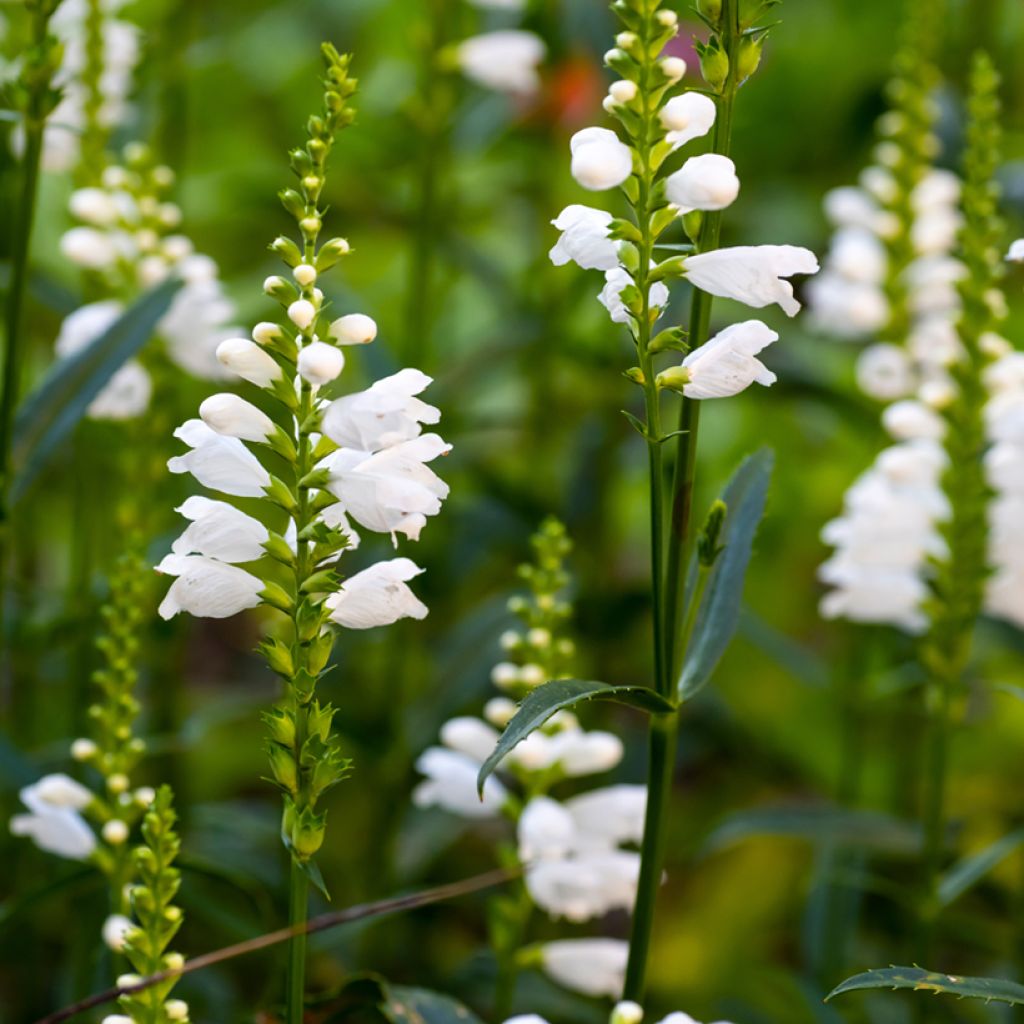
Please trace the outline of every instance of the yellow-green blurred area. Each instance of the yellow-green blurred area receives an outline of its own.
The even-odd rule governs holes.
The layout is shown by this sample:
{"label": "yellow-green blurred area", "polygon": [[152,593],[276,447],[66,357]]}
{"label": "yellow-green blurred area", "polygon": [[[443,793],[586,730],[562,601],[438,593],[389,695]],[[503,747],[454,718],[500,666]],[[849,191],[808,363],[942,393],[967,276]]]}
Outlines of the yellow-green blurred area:
{"label": "yellow-green blurred area", "polygon": [[[454,714],[478,714],[486,698],[529,536],[550,512],[569,526],[580,678],[645,683],[651,678],[646,451],[620,410],[638,411],[639,391],[621,375],[633,358],[628,338],[595,300],[601,275],[549,264],[553,219],[566,204],[623,201],[583,193],[568,174],[568,137],[582,126],[608,123],[600,105],[609,78],[600,61],[616,27],[602,0],[532,0],[524,19],[548,44],[540,97],[519,103],[425,64],[432,46],[521,19],[454,0],[155,0],[124,7],[147,40],[131,114],[114,141],[148,140],[176,171],[184,232],[216,259],[245,326],[275,313],[260,284],[280,266],[266,244],[291,226],[275,195],[290,183],[286,150],[304,140],[305,117],[320,105],[320,40],[355,54],[358,116],[331,155],[325,231],[348,238],[354,254],[320,283],[336,311],[370,313],[381,325],[377,343],[350,354],[342,383],[352,389],[404,364],[423,368],[453,451],[440,468],[452,498],[407,553],[427,570],[415,586],[431,612],[426,621],[342,636],[324,688],[355,771],[328,799],[327,840],[319,860],[336,908],[488,870],[508,829],[411,808],[415,758]],[[849,974],[912,960],[919,870],[920,682],[912,641],[895,631],[822,621],[816,568],[829,554],[817,535],[884,441],[876,406],[854,387],[856,346],[822,337],[771,308],[763,316],[782,338],[766,355],[779,383],[703,409],[696,507],[703,512],[743,454],[771,445],[777,466],[748,581],[742,628],[712,683],[685,711],[651,970],[649,1020],[681,1008],[700,1021],[791,1024],[1012,1021],[1021,1011],[927,995],[879,993],[823,1004],[823,995]],[[224,621],[156,618],[158,579],[141,655],[143,728],[151,744],[138,781],[173,784],[182,827],[184,927],[175,946],[190,956],[279,927],[285,921],[287,862],[279,837],[279,797],[268,782],[260,711],[277,698],[277,684],[255,652],[262,612]],[[164,474],[140,489],[136,456],[122,457],[133,425],[86,423],[16,517],[11,651],[0,750],[0,820],[17,810],[17,789],[45,771],[69,770],[68,742],[83,732],[106,576],[124,541],[118,516],[127,501],[149,509],[153,564],[168,550],[189,482]],[[738,97],[733,153],[743,188],[724,218],[724,244],[793,243],[824,253],[829,235],[820,202],[827,189],[854,181],[869,157],[903,15],[896,0],[787,0],[775,9],[762,67]],[[110,983],[111,959],[97,938],[107,895],[100,875],[43,853],[0,828],[0,1022],[23,1024]],[[982,623],[967,687],[957,700],[949,801],[955,851],[966,855],[1024,824],[1024,638],[1010,626]],[[488,950],[484,895],[318,935],[311,943],[310,989],[325,1001],[358,971],[452,993],[488,1021],[495,966]],[[940,8],[942,164],[957,168],[963,133],[963,87],[973,49],[988,47],[1003,74],[1006,144],[1001,176],[1008,242],[1024,230],[1024,17],[1020,0],[947,0]],[[1024,853],[1018,850],[943,912],[932,968],[1017,979],[1024,975]],[[59,252],[70,180],[45,174],[33,246],[27,340],[32,381],[49,365],[59,320],[81,300],[80,280]],[[277,1020],[282,957],[270,950],[191,975],[178,988],[200,1024]],[[607,1004],[570,995],[531,971],[522,976],[515,1007],[557,1023],[605,1021]],[[594,704],[579,712],[585,725],[619,732],[628,756],[604,781],[644,781],[646,724],[637,714]],[[176,452],[170,433],[215,386],[179,376],[155,416],[168,427],[153,461]],[[629,933],[625,916],[581,926],[537,917],[534,938]],[[0,242],[5,260],[18,164],[0,146]],[[1024,348],[1024,272],[1008,272],[1009,339]],[[14,60],[24,38],[20,3],[2,4],[4,60]],[[682,43],[707,32],[679,3]],[[747,317],[741,307],[715,302],[714,325]],[[673,323],[685,317],[686,288],[676,289]],[[364,544],[386,558],[387,537]],[[878,813],[844,819],[841,807]]]}

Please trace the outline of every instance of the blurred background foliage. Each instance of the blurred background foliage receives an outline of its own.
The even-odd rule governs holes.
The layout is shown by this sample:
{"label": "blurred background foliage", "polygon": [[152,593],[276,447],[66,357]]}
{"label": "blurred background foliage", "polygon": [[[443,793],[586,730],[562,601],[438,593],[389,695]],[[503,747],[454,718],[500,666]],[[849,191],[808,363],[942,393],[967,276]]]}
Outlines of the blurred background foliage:
{"label": "blurred background foliage", "polygon": [[[437,378],[431,393],[455,449],[442,468],[453,497],[415,550],[430,618],[380,635],[347,633],[325,687],[356,771],[331,797],[323,870],[338,906],[467,875],[491,866],[493,834],[409,805],[415,759],[447,717],[480,708],[529,535],[547,512],[564,518],[575,541],[575,627],[584,673],[616,683],[649,678],[645,453],[619,410],[637,396],[620,375],[630,348],[594,299],[596,277],[548,264],[552,216],[582,197],[568,175],[568,135],[599,117],[612,19],[600,0],[541,0],[527,18],[549,45],[541,98],[519,104],[427,65],[430,52],[504,18],[452,0],[255,0],[242,4],[154,0],[125,8],[147,33],[136,104],[120,140],[149,139],[178,173],[185,231],[216,260],[247,325],[271,309],[258,284],[278,267],[265,245],[288,224],[274,193],[288,183],[285,159],[315,101],[320,39],[356,53],[359,118],[337,149],[328,186],[330,226],[357,250],[329,286],[337,307],[371,313],[381,326],[379,342],[350,359],[346,385],[410,362]],[[883,442],[876,409],[853,386],[854,347],[823,340],[770,309],[764,316],[783,336],[767,358],[780,383],[706,409],[697,504],[705,507],[741,455],[764,443],[777,449],[777,470],[747,589],[744,627],[716,677],[685,717],[649,1001],[651,1013],[683,1007],[697,1018],[780,1024],[910,1021],[914,997],[875,995],[822,1005],[823,992],[855,970],[909,958],[914,831],[897,823],[914,807],[918,725],[899,697],[916,684],[910,644],[895,633],[823,623],[817,614],[818,531]],[[169,432],[211,388],[178,374],[149,416],[143,453],[125,444],[125,425],[88,423],[19,513],[0,765],[0,820],[16,810],[18,786],[66,765],[67,742],[81,732],[106,574],[122,545],[126,509],[146,508],[154,564],[169,545],[185,484],[159,470],[174,445]],[[179,948],[194,954],[279,926],[286,901],[276,795],[266,783],[260,710],[275,698],[275,684],[254,654],[257,620],[158,622],[147,631],[142,688],[151,753],[140,781],[171,781],[182,820],[185,924]],[[739,96],[734,154],[744,188],[725,219],[726,243],[789,242],[824,251],[823,192],[854,180],[868,158],[902,15],[893,0],[785,0],[760,73]],[[22,1023],[108,982],[111,967],[96,938],[106,893],[96,874],[50,857],[0,831],[0,1021]],[[1024,821],[1022,638],[1008,627],[984,627],[955,752],[951,803],[964,850],[980,847]],[[486,1019],[492,976],[481,895],[316,937],[310,983],[328,993],[360,969],[457,994]],[[1024,221],[1024,9],[1018,0],[947,0],[943,25],[942,161],[956,167],[962,130],[962,87],[973,48],[989,47],[1003,73],[1006,116],[1005,211],[1017,236]],[[1020,979],[1024,965],[1024,856],[1019,852],[945,913],[939,967]],[[77,276],[58,253],[70,183],[61,175],[44,177],[28,319],[33,373],[47,366],[60,318],[79,303]],[[261,953],[190,977],[179,990],[201,1022],[254,1021],[280,990],[276,956]],[[516,1006],[557,1020],[602,1021],[605,1008],[526,975]],[[622,710],[592,707],[585,720],[620,731],[630,752],[614,779],[643,780],[643,723]],[[995,1007],[928,999],[927,1020],[1002,1021],[1013,1014]],[[1024,273],[1009,275],[1010,339],[1024,345]],[[9,225],[16,168],[5,146],[0,154],[0,223]],[[6,59],[19,52],[19,5],[4,4]],[[837,819],[837,806],[883,811],[894,819]],[[720,301],[713,316],[722,325],[740,314]],[[552,936],[586,931],[546,924]],[[625,918],[604,930],[626,934]]]}

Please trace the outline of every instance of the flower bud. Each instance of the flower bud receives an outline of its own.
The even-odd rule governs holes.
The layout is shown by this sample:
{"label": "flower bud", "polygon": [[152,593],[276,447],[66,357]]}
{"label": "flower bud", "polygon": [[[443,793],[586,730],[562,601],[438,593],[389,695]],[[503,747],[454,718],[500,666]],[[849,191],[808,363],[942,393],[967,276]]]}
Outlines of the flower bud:
{"label": "flower bud", "polygon": [[128,777],[122,773],[117,773],[110,776],[107,780],[107,787],[109,792],[116,795],[125,792],[128,788],[130,783]]}
{"label": "flower bud", "polygon": [[685,76],[687,68],[686,62],[682,58],[670,56],[663,58],[660,62],[660,67],[663,74],[667,80],[673,83],[680,81]]}
{"label": "flower bud", "polygon": [[697,5],[697,9],[699,13],[707,22],[713,26],[717,26],[721,17],[722,9],[722,0],[698,0]]}
{"label": "flower bud", "polygon": [[506,697],[496,697],[487,701],[484,707],[484,717],[491,724],[498,728],[504,728],[511,721],[518,709],[518,705],[512,700]]}
{"label": "flower bud", "polygon": [[290,302],[296,294],[296,290],[293,284],[282,277],[277,275],[273,275],[265,279],[263,286],[264,292],[269,296],[280,302],[285,303]]}
{"label": "flower bud", "polygon": [[624,31],[617,34],[615,38],[616,46],[628,53],[638,45],[639,39],[636,34],[630,31]]}
{"label": "flower bud", "polygon": [[71,195],[68,206],[73,216],[92,225],[103,227],[111,226],[118,221],[118,209],[108,192],[100,188],[91,187],[76,190]]}
{"label": "flower bud", "polygon": [[622,1001],[615,1006],[612,1012],[610,1020],[610,1024],[640,1024],[643,1018],[643,1010],[636,1002],[628,1001]]}
{"label": "flower bud", "polygon": [[267,247],[272,251],[281,257],[284,262],[291,266],[295,266],[301,262],[302,258],[300,251],[298,247],[293,240],[284,236],[279,236]]}
{"label": "flower bud", "polygon": [[310,301],[303,299],[299,299],[289,305],[287,312],[289,318],[299,329],[304,331],[309,328],[316,318],[316,308]]}
{"label": "flower bud", "polygon": [[140,807],[147,807],[151,805],[155,799],[156,793],[152,787],[140,787],[134,791],[134,800]]}
{"label": "flower bud", "polygon": [[169,1021],[186,1021],[188,1017],[189,1009],[188,1005],[185,1001],[178,999],[172,999],[166,1001],[164,1005],[164,1012]]}
{"label": "flower bud", "polygon": [[377,324],[372,318],[364,314],[354,313],[343,316],[330,324],[329,334],[342,345],[359,344],[367,344],[373,341],[377,335]]}
{"label": "flower bud", "polygon": [[297,361],[299,374],[312,385],[319,386],[336,379],[343,370],[345,361],[343,352],[335,346],[319,341],[314,341],[299,352]]}
{"label": "flower bud", "polygon": [[321,272],[330,268],[351,251],[348,241],[341,238],[332,238],[321,246],[317,253],[315,261],[316,269]]}
{"label": "flower bud", "polygon": [[614,82],[609,88],[609,96],[618,104],[626,104],[634,100],[638,92],[638,87],[636,83],[625,79]]}
{"label": "flower bud", "polygon": [[87,738],[78,738],[72,742],[70,750],[73,759],[81,762],[89,760],[97,754],[98,748],[95,742]]}
{"label": "flower bud", "polygon": [[764,39],[764,35],[757,36],[745,35],[740,39],[737,58],[737,74],[739,82],[743,82],[756,72],[761,60]]}
{"label": "flower bud", "polygon": [[282,376],[282,371],[274,359],[255,343],[245,338],[231,338],[221,342],[216,351],[217,358],[220,363],[244,379],[260,387],[267,387]]}
{"label": "flower bud", "polygon": [[314,236],[321,230],[321,222],[319,218],[314,216],[303,217],[299,222],[300,229],[305,236]]}
{"label": "flower bud", "polygon": [[533,663],[522,666],[519,672],[519,680],[526,686],[532,688],[539,686],[547,681],[547,673],[540,665]]}
{"label": "flower bud", "polygon": [[666,29],[675,29],[678,25],[678,16],[675,11],[667,9],[661,9],[656,14],[656,20],[659,25]]}
{"label": "flower bud", "polygon": [[515,630],[507,630],[501,634],[499,641],[501,646],[505,650],[510,651],[520,646],[522,642],[522,637],[520,633]]}
{"label": "flower bud", "polygon": [[107,234],[90,227],[75,227],[65,233],[60,240],[60,248],[63,255],[71,262],[87,269],[102,269],[116,262],[118,253],[113,241]]}
{"label": "flower bud", "polygon": [[180,953],[172,952],[165,955],[163,962],[164,969],[171,971],[179,971],[184,965],[184,958]]}
{"label": "flower bud", "polygon": [[129,918],[121,914],[111,914],[105,921],[102,928],[102,937],[106,946],[114,952],[120,952],[124,950],[125,940],[129,932],[135,927]]}
{"label": "flower bud", "polygon": [[111,845],[121,845],[128,839],[129,831],[127,824],[123,821],[119,819],[113,819],[104,824],[101,833],[104,840]]}
{"label": "flower bud", "polygon": [[311,286],[317,279],[317,270],[309,264],[302,263],[293,268],[293,275],[297,283],[303,288]]}
{"label": "flower bud", "polygon": [[690,382],[691,376],[689,369],[679,365],[669,367],[657,374],[654,382],[658,388],[682,392],[684,386]]}
{"label": "flower bud", "polygon": [[520,682],[520,670],[518,666],[510,662],[500,662],[493,667],[491,673],[491,680],[494,685],[500,689],[509,689],[517,686]]}
{"label": "flower bud", "polygon": [[700,59],[702,75],[709,86],[716,91],[720,91],[728,79],[729,71],[729,59],[727,54],[716,45],[709,45],[702,48],[700,55]]}
{"label": "flower bud", "polygon": [[238,395],[230,393],[218,393],[207,398],[200,404],[199,415],[206,425],[219,434],[244,440],[263,443],[275,430],[275,424],[264,412]]}

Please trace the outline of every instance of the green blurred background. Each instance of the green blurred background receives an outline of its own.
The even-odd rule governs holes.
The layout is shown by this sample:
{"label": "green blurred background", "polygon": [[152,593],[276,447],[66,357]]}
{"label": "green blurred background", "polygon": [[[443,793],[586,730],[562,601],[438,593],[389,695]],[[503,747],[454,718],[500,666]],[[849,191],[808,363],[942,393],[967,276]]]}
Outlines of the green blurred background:
{"label": "green blurred background", "polygon": [[[597,275],[549,265],[550,220],[568,202],[591,202],[569,178],[567,137],[577,128],[599,122],[612,20],[601,0],[535,1],[526,20],[549,44],[542,98],[520,105],[449,74],[428,82],[422,67],[438,30],[451,41],[510,19],[451,0],[250,0],[246,4],[156,0],[124,9],[148,36],[134,116],[118,139],[150,139],[178,173],[185,231],[216,260],[247,325],[271,313],[259,283],[278,266],[265,245],[289,224],[274,195],[288,180],[285,154],[318,101],[319,41],[356,53],[359,117],[335,150],[327,192],[329,233],[346,235],[356,252],[326,289],[339,307],[371,313],[381,325],[378,342],[349,361],[347,386],[410,362],[437,378],[429,398],[443,410],[442,434],[456,446],[442,468],[453,496],[411,555],[428,570],[416,588],[432,611],[427,621],[344,637],[326,686],[356,772],[332,794],[323,870],[338,906],[468,875],[491,866],[498,827],[468,830],[452,817],[410,809],[414,760],[448,716],[480,710],[529,535],[547,512],[564,518],[575,541],[575,625],[584,675],[618,683],[649,678],[645,452],[620,411],[637,397],[621,375],[631,350],[596,301]],[[899,696],[916,683],[910,643],[892,633],[821,622],[815,569],[827,554],[816,535],[883,441],[876,410],[853,386],[854,347],[820,338],[771,310],[764,316],[783,336],[768,356],[779,384],[705,409],[697,504],[706,505],[741,455],[765,443],[777,450],[777,470],[749,581],[744,627],[716,677],[685,717],[649,998],[651,1014],[682,1008],[701,1020],[783,1024],[911,1021],[913,996],[880,995],[823,1006],[821,996],[850,972],[908,959],[915,861],[899,828],[837,836],[827,809],[839,802],[903,816],[913,807],[918,724]],[[275,699],[275,684],[254,653],[258,621],[152,623],[144,669],[145,733],[154,738],[141,781],[172,781],[182,819],[185,926],[177,947],[192,955],[281,925],[286,901],[277,796],[266,783],[259,710]],[[794,243],[825,251],[822,193],[854,180],[869,154],[902,16],[894,0],[785,0],[759,73],[739,96],[734,153],[743,188],[725,220],[726,243]],[[24,511],[18,528],[18,615],[0,755],[0,820],[15,812],[18,788],[45,770],[66,769],[67,740],[80,733],[98,606],[121,539],[112,510],[137,483],[122,454],[125,426],[88,424]],[[0,1021],[21,1024],[108,982],[109,966],[95,939],[105,900],[103,880],[0,832]],[[1023,823],[1024,707],[1008,688],[1023,682],[1021,637],[1009,628],[985,625],[956,743],[951,801],[962,849],[973,849]],[[487,1018],[492,973],[480,896],[316,938],[310,983],[328,993],[359,969],[454,993]],[[1007,143],[1003,177],[1010,230],[1024,228],[1024,9],[1018,0],[947,0],[943,21],[942,161],[956,167],[962,123],[961,88],[973,48],[990,47],[1004,75]],[[1024,968],[1024,862],[1018,854],[945,914],[938,967],[1019,978]],[[58,254],[69,182],[51,174],[44,179],[28,322],[35,370],[45,367],[60,318],[77,304],[77,277]],[[266,1021],[280,989],[279,956],[261,953],[191,977],[179,987],[197,1022]],[[606,1009],[526,975],[516,1009],[597,1024]],[[627,713],[593,708],[584,719],[620,732],[629,754],[609,780],[643,781],[643,722]],[[186,483],[167,477],[144,497],[158,526],[152,560],[168,548]],[[1011,1021],[1012,1010],[929,999],[927,1020]],[[170,425],[187,416],[212,386],[182,379],[157,414]],[[1011,339],[1024,342],[1024,273],[1010,275]],[[0,223],[9,224],[16,169],[3,149]],[[6,57],[18,52],[20,5],[7,3]],[[85,575],[68,577],[72,539],[88,552]],[[541,935],[589,934],[599,929],[545,924]],[[716,302],[714,320],[725,325],[741,311]],[[627,920],[613,917],[601,933],[626,935]]]}

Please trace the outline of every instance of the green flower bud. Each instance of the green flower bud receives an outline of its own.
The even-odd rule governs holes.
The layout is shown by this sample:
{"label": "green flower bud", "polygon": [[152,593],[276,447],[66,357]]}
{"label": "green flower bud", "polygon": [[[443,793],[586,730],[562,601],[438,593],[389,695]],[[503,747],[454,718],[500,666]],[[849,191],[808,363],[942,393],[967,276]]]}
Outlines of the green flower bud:
{"label": "green flower bud", "polygon": [[741,83],[755,73],[760,63],[765,35],[756,36],[747,35],[740,40],[737,57],[737,76]]}
{"label": "green flower bud", "polygon": [[690,382],[690,371],[682,366],[673,366],[662,371],[656,376],[655,383],[658,388],[682,392],[685,385]]}
{"label": "green flower bud", "polygon": [[294,267],[302,263],[302,255],[297,245],[290,239],[284,236],[279,236],[270,244],[268,248],[280,256],[284,263],[290,267]]}
{"label": "green flower bud", "polygon": [[316,814],[309,808],[305,808],[296,815],[291,831],[291,845],[298,856],[304,860],[314,855],[322,845],[324,838],[326,816]]}
{"label": "green flower bud", "polygon": [[721,19],[722,7],[722,0],[698,0],[697,5],[697,9],[700,15],[713,27],[717,28]]}
{"label": "green flower bud", "polygon": [[708,85],[716,91],[721,91],[729,77],[729,59],[727,55],[720,47],[717,40],[713,38],[710,43],[699,47],[699,52],[702,74]]}
{"label": "green flower bud", "polygon": [[282,708],[273,708],[262,713],[261,718],[267,726],[273,740],[277,743],[289,748],[293,747],[295,742],[295,725],[292,713]]}
{"label": "green flower bud", "polygon": [[697,552],[699,561],[702,567],[707,568],[711,567],[723,549],[718,544],[727,514],[727,505],[719,499],[714,502],[709,510],[706,520],[697,541]]}
{"label": "green flower bud", "polygon": [[298,772],[292,750],[276,742],[270,741],[267,746],[268,757],[274,779],[288,792],[295,796],[298,791]]}

